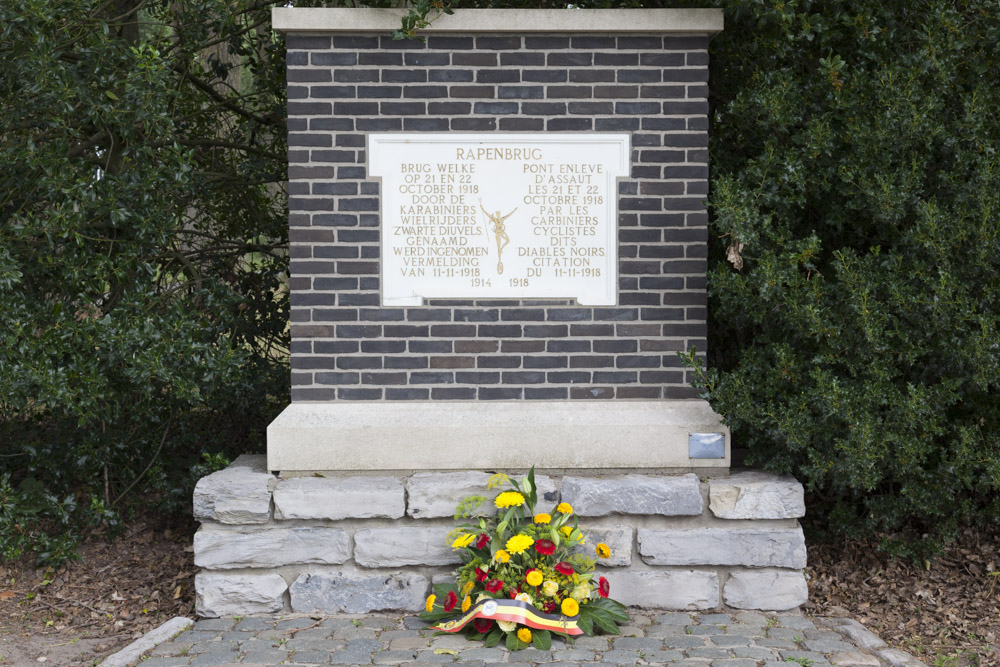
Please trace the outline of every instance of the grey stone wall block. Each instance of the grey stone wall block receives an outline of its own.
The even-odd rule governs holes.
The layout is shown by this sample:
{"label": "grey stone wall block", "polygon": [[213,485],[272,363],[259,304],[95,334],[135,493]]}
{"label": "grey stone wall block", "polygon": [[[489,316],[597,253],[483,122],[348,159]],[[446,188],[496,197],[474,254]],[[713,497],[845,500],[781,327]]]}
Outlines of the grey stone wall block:
{"label": "grey stone wall block", "polygon": [[271,568],[294,564],[342,564],[350,558],[349,536],[343,529],[321,526],[298,526],[281,528],[256,528],[236,530],[209,530],[202,526],[194,536],[194,560],[196,566],[212,570],[242,568]]}
{"label": "grey stone wall block", "polygon": [[725,519],[775,519],[798,518],[805,516],[804,491],[802,485],[796,480],[788,475],[783,477],[762,472],[748,471],[721,478],[708,479],[710,501],[709,506],[714,516]]}
{"label": "grey stone wall block", "polygon": [[[491,512],[495,511],[492,501],[498,493],[506,489],[487,489],[487,483],[492,475],[482,472],[465,471],[448,473],[430,472],[415,473],[407,481],[408,502],[407,507],[407,515],[416,518],[431,518],[452,517],[459,502],[465,497],[476,495],[484,496],[486,500],[481,506],[484,511]],[[535,475],[538,499],[537,508],[544,511],[558,500],[558,487],[553,479],[544,475]],[[519,480],[521,475],[516,475],[512,478]]]}
{"label": "grey stone wall block", "polygon": [[413,611],[422,610],[429,590],[429,580],[422,575],[409,573],[336,573],[306,573],[299,576],[290,588],[292,610],[297,613],[365,613],[383,610],[396,610]]}
{"label": "grey stone wall block", "polygon": [[319,519],[336,520],[352,518],[384,518],[397,519],[403,517],[405,505],[404,489],[401,481],[394,477],[374,477],[358,476],[350,477],[335,476],[331,477],[304,477],[279,480],[274,491],[275,519]]}
{"label": "grey stone wall block", "polygon": [[[612,528],[601,527],[589,529],[585,526],[581,526],[586,538],[586,543],[574,551],[586,554],[589,558],[594,558],[597,564],[607,567],[617,567],[630,566],[632,562],[632,557],[634,537],[634,529],[629,526],[623,526]],[[611,557],[606,559],[598,559],[595,552],[595,548],[598,543],[605,543],[611,551]]]}
{"label": "grey stone wall block", "polygon": [[276,573],[235,575],[210,572],[201,572],[195,576],[196,602],[196,613],[203,617],[215,617],[277,612],[283,609],[283,596],[288,587],[283,578]]}
{"label": "grey stone wall block", "polygon": [[808,590],[804,575],[798,571],[767,569],[765,570],[740,570],[732,572],[723,589],[723,600],[729,606],[740,609],[772,610],[777,611],[792,609],[804,604],[808,599]]}
{"label": "grey stone wall block", "polygon": [[451,527],[393,527],[391,528],[365,528],[357,530],[354,536],[355,545],[354,558],[356,563],[364,567],[396,567],[410,565],[449,565],[461,563],[458,551],[451,548],[447,537]]}
{"label": "grey stone wall block", "polygon": [[204,477],[197,482],[193,496],[193,508],[194,518],[199,521],[211,520],[227,524],[253,524],[266,523],[270,517],[271,485],[275,477],[266,471],[266,456],[241,455],[228,467]]}
{"label": "grey stone wall block", "polygon": [[711,528],[672,529],[639,529],[638,534],[638,550],[644,562],[656,565],[721,565],[755,567],[784,567],[800,569],[805,567],[807,558],[804,536],[801,527],[789,528],[752,527],[748,528]]}
{"label": "grey stone wall block", "polygon": [[654,476],[628,475],[604,478],[565,477],[562,486],[562,499],[573,506],[575,513],[581,516],[603,516],[615,513],[674,516],[685,515],[700,515],[704,508],[697,475],[692,474],[671,476]]}
{"label": "grey stone wall block", "polygon": [[718,575],[713,572],[686,570],[665,570],[646,572],[615,572],[607,577],[611,585],[610,596],[625,605],[644,608],[690,610],[712,609],[719,605],[719,586]]}

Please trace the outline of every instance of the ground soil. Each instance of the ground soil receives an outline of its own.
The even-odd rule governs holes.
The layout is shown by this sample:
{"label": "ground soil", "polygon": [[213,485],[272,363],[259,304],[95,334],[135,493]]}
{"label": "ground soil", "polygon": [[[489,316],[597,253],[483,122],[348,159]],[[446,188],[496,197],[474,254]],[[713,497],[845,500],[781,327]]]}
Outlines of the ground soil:
{"label": "ground soil", "polygon": [[[57,570],[37,568],[28,560],[0,565],[0,665],[92,665],[174,616],[194,616],[192,537],[196,526],[192,521],[168,523],[147,518],[137,521],[114,542],[93,538],[82,546],[80,560]],[[921,566],[887,557],[865,541],[813,546],[809,550],[810,602],[804,612],[814,615],[851,617],[861,622],[893,646],[910,652],[929,665],[945,667],[1000,666],[1000,530],[967,532],[936,561]]]}

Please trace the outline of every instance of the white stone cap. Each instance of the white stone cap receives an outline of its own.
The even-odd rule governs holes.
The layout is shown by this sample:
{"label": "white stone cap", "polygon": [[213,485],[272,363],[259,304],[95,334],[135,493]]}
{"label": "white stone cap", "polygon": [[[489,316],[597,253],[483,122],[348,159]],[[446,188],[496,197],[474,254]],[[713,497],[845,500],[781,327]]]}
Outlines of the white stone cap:
{"label": "white stone cap", "polygon": [[[690,9],[459,9],[452,15],[442,15],[425,28],[420,33],[638,33],[701,34],[713,35],[725,29],[722,9],[694,8]],[[388,33],[400,27],[402,17],[408,13],[405,9],[273,7],[272,12],[273,29],[283,33],[364,32]]]}

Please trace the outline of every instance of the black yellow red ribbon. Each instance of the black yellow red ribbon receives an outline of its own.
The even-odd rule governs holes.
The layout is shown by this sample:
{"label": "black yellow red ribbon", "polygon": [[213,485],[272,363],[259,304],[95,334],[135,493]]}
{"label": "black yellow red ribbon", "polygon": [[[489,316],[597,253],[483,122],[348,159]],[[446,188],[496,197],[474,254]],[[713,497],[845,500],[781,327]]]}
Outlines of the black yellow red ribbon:
{"label": "black yellow red ribbon", "polygon": [[476,603],[463,615],[455,620],[439,622],[433,629],[450,633],[458,633],[471,621],[477,619],[499,620],[516,623],[532,628],[551,631],[573,636],[584,635],[583,630],[578,627],[576,621],[565,616],[543,613],[530,604],[520,600],[485,599]]}

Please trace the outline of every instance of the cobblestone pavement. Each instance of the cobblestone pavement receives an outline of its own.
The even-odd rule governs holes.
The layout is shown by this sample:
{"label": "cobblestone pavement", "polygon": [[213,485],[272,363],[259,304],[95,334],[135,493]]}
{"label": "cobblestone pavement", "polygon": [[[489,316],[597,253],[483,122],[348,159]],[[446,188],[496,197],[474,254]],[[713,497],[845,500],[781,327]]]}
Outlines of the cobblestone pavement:
{"label": "cobblestone pavement", "polygon": [[896,667],[917,667],[923,664],[905,653],[886,648],[884,643],[856,622],[839,619],[811,619],[801,615],[742,612],[724,613],[649,612],[632,615],[632,625],[622,628],[622,636],[581,637],[571,644],[554,639],[550,651],[528,649],[512,653],[500,647],[491,648],[454,636],[436,636],[417,617],[392,615],[250,617],[200,620],[188,630],[152,650],[140,667],[314,665],[396,665],[412,667],[458,662],[462,667],[550,665],[572,666],[672,665],[676,667],[760,667],[798,665],[805,667],[892,665]]}

